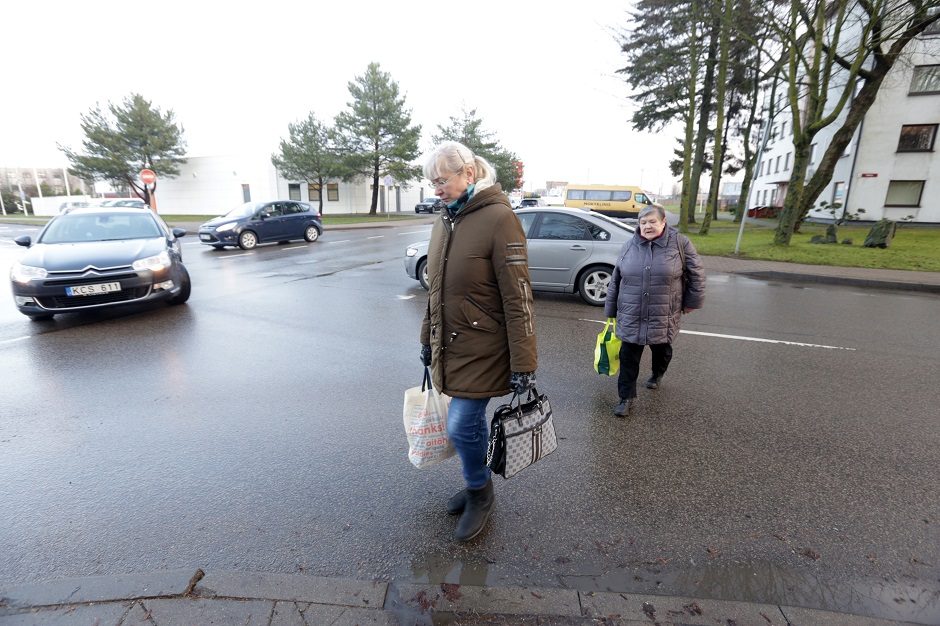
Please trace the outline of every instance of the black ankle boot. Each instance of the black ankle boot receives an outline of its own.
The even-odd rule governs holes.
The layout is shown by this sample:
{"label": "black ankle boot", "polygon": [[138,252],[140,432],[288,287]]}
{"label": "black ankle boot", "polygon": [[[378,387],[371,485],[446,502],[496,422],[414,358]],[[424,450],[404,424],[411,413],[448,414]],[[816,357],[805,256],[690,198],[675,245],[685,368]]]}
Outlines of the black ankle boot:
{"label": "black ankle boot", "polygon": [[468,495],[467,494],[467,489],[463,489],[450,498],[447,503],[447,512],[451,515],[457,515],[463,512],[465,508]]}
{"label": "black ankle boot", "polygon": [[455,537],[458,541],[465,542],[471,540],[483,530],[495,504],[493,485],[491,479],[481,489],[467,489],[466,506],[459,520],[455,533]]}

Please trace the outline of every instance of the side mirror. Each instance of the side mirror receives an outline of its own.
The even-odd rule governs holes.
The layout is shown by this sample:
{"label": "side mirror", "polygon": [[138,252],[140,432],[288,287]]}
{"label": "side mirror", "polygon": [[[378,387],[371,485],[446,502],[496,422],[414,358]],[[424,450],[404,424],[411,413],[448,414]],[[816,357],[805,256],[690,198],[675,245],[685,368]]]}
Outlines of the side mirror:
{"label": "side mirror", "polygon": [[172,231],[171,231],[174,237],[179,238],[184,236],[188,233],[185,229],[179,228],[173,228]]}
{"label": "side mirror", "polygon": [[30,247],[32,242],[31,237],[27,235],[23,235],[14,239],[16,244],[25,247]]}

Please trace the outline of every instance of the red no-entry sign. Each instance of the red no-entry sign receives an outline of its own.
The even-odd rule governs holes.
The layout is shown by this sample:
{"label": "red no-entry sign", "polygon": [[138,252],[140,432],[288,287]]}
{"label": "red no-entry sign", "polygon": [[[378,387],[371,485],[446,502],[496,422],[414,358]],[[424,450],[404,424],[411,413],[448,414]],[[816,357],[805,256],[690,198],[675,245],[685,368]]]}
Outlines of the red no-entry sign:
{"label": "red no-entry sign", "polygon": [[142,169],[139,174],[140,180],[146,185],[152,184],[156,182],[156,175],[154,171],[149,169]]}

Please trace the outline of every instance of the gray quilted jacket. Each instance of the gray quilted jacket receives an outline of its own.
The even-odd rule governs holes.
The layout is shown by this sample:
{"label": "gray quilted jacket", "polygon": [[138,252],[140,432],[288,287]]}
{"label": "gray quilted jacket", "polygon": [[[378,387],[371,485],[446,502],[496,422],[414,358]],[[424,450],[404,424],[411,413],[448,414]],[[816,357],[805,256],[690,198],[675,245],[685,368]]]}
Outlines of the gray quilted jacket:
{"label": "gray quilted jacket", "polygon": [[[605,306],[606,317],[616,317],[616,336],[626,342],[645,345],[672,343],[678,333],[682,308],[697,309],[702,307],[704,300],[705,277],[701,260],[691,242],[674,228],[669,226],[661,237],[651,241],[646,240],[636,232],[633,238],[624,245],[610,281]],[[682,261],[678,245],[682,245],[685,258],[685,280],[683,281]]]}

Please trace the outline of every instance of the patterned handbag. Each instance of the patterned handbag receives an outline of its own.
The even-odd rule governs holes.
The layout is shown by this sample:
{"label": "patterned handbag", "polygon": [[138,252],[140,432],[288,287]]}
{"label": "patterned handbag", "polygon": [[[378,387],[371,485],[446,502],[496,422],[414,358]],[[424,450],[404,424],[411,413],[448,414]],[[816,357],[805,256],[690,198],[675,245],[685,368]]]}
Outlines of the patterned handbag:
{"label": "patterned handbag", "polygon": [[553,423],[551,405],[546,395],[540,395],[534,389],[530,390],[525,403],[517,393],[509,403],[498,407],[491,422],[491,428],[487,451],[486,464],[494,472],[508,479],[552,452],[557,448],[557,441]]}

